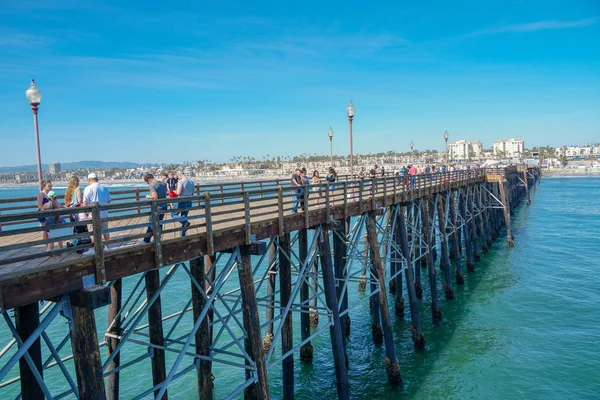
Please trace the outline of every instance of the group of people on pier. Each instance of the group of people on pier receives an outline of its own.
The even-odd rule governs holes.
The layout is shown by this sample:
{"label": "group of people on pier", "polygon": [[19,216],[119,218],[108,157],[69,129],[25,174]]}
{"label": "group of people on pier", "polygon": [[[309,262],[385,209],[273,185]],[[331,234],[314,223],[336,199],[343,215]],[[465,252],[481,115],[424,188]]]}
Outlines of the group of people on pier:
{"label": "group of people on pier", "polygon": [[[59,228],[61,223],[67,222],[67,217],[71,222],[91,220],[90,212],[78,212],[78,207],[90,206],[96,203],[103,205],[111,204],[111,196],[108,188],[100,183],[96,173],[90,173],[87,177],[88,184],[82,191],[79,178],[73,175],[70,179],[64,197],[64,204],[60,203],[51,181],[44,181],[37,197],[37,205],[38,211],[44,211],[66,209],[66,217],[56,216],[39,217],[38,221],[43,228],[42,234],[44,241],[51,238],[51,230]],[[142,178],[148,186],[150,192],[145,198],[152,200],[183,197],[187,198],[194,195],[195,183],[186,177],[181,170],[176,173],[164,173],[160,180],[150,173],[145,173]],[[190,224],[188,220],[188,214],[193,202],[186,200],[169,203],[159,203],[159,221],[163,220],[167,210],[171,207],[172,222],[179,222],[181,226],[181,236],[185,236]],[[68,246],[76,246],[90,244],[92,239],[74,238]],[[106,242],[110,239],[110,233],[106,232],[108,228],[108,223],[105,219],[100,226],[104,232],[103,237]],[[73,227],[74,234],[88,232],[88,227],[83,225]],[[149,215],[147,233],[152,233],[152,215]],[[55,242],[48,242],[46,251],[54,251]],[[108,210],[100,210],[101,219],[108,217]],[[94,254],[94,249],[90,248],[82,254],[87,255]],[[151,237],[147,236],[142,240],[146,243],[150,243]],[[63,249],[63,241],[57,241],[59,248]],[[105,250],[109,250],[109,246],[105,246]]]}

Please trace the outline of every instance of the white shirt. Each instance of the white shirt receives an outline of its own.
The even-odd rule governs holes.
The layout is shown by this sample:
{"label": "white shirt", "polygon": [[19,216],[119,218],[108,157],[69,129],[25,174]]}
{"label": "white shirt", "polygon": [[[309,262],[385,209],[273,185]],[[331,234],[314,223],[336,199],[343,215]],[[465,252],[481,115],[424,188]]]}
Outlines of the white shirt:
{"label": "white shirt", "polygon": [[[111,197],[109,191],[103,186],[96,182],[84,188],[83,199],[84,203],[85,201],[90,207],[94,202],[98,202],[101,206],[107,204],[111,201]],[[99,217],[104,218],[108,216],[108,210],[102,210]]]}

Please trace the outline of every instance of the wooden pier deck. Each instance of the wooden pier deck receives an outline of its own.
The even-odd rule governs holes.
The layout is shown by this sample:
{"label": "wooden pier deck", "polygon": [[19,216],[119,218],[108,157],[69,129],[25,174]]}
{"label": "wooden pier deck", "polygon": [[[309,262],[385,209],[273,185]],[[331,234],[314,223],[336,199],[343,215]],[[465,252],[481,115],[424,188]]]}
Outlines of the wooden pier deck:
{"label": "wooden pier deck", "polygon": [[[241,182],[224,193],[222,189],[189,198],[194,204],[189,211],[191,225],[186,237],[180,237],[180,224],[171,220],[170,211],[164,212],[163,231],[158,241],[150,244],[143,243],[151,211],[151,201],[130,201],[98,207],[97,211],[109,209],[109,217],[100,221],[88,221],[91,228],[88,237],[93,237],[93,227],[99,227],[101,222],[108,221],[109,230],[102,231],[110,233],[109,250],[93,255],[82,255],[75,252],[76,248],[55,249],[51,252],[45,251],[46,243],[41,238],[42,227],[20,227],[19,222],[25,223],[44,215],[66,215],[65,211],[33,212],[0,215],[0,224],[12,223],[11,228],[0,232],[0,304],[6,309],[53,297],[82,287],[82,277],[95,274],[97,280],[113,280],[144,271],[224,250],[283,233],[314,226],[330,220],[359,215],[373,206],[380,207],[465,185],[486,179],[486,170],[474,169],[462,171],[416,176],[414,184],[407,186],[404,177],[400,180],[393,177],[351,182],[345,181],[330,185],[322,184],[309,188],[308,207],[292,215],[292,208],[297,194],[289,187],[278,189],[275,181],[261,182],[266,188],[241,191],[245,184]],[[68,230],[78,223],[61,224],[61,231]],[[75,238],[72,233],[61,237],[65,243]],[[174,203],[172,199],[153,202],[159,204]],[[82,207],[77,210],[93,212],[93,207]],[[105,269],[104,275],[99,270],[103,264]],[[157,258],[162,255],[162,264]]]}

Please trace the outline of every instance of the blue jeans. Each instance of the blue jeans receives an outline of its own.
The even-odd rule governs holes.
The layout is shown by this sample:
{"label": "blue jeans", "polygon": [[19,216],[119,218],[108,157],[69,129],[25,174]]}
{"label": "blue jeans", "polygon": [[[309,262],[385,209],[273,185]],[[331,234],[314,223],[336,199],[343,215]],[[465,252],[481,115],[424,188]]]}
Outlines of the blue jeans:
{"label": "blue jeans", "polygon": [[292,209],[292,213],[295,214],[298,212],[298,207],[303,205],[303,197],[304,199],[303,193],[303,189],[297,189],[296,192],[299,195],[295,196],[295,198],[296,202],[293,207]]}
{"label": "blue jeans", "polygon": [[[182,228],[187,224],[188,220],[188,216],[189,210],[182,211],[175,211],[171,212],[172,219],[181,223]],[[178,202],[175,209],[183,209],[192,207],[192,201],[185,201],[181,202]],[[181,236],[185,236],[185,233],[182,229]]]}
{"label": "blue jeans", "polygon": [[[148,221],[150,225],[147,229],[146,233],[151,233],[153,232],[152,225],[153,220],[152,215],[150,215]],[[166,211],[167,209],[167,204],[160,204],[158,208],[159,211]],[[159,222],[163,220],[165,215],[165,214],[161,213],[160,215],[159,213]],[[142,240],[144,240],[144,242],[149,243],[151,239],[150,237],[146,237]],[[161,230],[162,230],[162,225],[159,225]]]}

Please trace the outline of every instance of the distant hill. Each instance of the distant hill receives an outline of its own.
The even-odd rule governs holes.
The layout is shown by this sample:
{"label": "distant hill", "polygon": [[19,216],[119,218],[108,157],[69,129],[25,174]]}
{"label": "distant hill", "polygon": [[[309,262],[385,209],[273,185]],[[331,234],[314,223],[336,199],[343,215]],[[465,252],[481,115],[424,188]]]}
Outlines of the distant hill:
{"label": "distant hill", "polygon": [[[78,161],[80,162],[61,163],[61,170],[65,171],[78,169],[95,170],[103,170],[115,168],[136,168],[142,165],[140,164],[129,162],[115,162],[93,161]],[[27,172],[33,172],[37,171],[37,165],[26,165],[22,166],[0,167],[0,174],[18,173]],[[48,164],[42,164],[42,169],[47,172],[48,169]]]}

